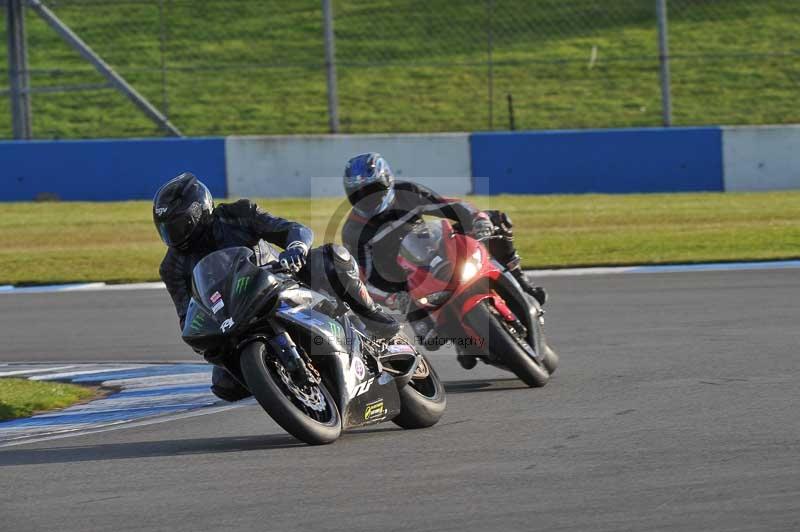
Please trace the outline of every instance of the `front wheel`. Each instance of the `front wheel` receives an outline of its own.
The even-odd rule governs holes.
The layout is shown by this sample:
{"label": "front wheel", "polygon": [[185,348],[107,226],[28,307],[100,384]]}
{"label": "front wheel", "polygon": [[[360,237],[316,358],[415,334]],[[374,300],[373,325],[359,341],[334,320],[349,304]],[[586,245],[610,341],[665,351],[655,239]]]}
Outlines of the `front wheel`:
{"label": "front wheel", "polygon": [[341,432],[341,417],[333,397],[322,382],[317,385],[298,385],[276,357],[270,355],[267,347],[264,343],[256,341],[245,347],[240,358],[242,372],[247,385],[262,408],[286,431],[305,443],[316,445],[331,443],[337,439]]}
{"label": "front wheel", "polygon": [[551,376],[556,370],[558,366],[559,362],[559,355],[545,342],[543,342],[544,348],[544,364],[548,371]]}
{"label": "front wheel", "polygon": [[399,390],[401,405],[401,413],[391,421],[405,429],[427,428],[437,423],[442,416],[446,407],[446,393],[443,385],[437,374],[424,355],[420,355],[421,359],[410,382]]}
{"label": "front wheel", "polygon": [[534,349],[528,343],[524,333],[512,324],[508,323],[496,310],[489,300],[484,300],[469,312],[465,318],[467,323],[480,337],[483,342],[482,350],[486,353],[489,360],[496,361],[510,370],[530,387],[542,387],[549,381],[549,374],[545,366],[535,359],[530,352]]}

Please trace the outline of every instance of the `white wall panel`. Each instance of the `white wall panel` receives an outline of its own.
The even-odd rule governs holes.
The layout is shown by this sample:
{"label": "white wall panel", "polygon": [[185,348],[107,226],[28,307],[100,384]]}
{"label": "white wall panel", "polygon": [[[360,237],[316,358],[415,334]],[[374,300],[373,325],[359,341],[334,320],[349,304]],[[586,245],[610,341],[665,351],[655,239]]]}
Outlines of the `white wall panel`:
{"label": "white wall panel", "polygon": [[471,180],[469,134],[356,135],[230,137],[226,138],[226,160],[229,197],[288,197],[343,196],[342,175],[346,161],[354,155],[371,151],[380,152],[389,162],[397,178],[401,180],[413,180],[428,186],[445,195],[460,196],[472,192]]}
{"label": "white wall panel", "polygon": [[761,126],[727,127],[722,130],[724,182],[726,191],[754,191],[800,189],[800,126]]}

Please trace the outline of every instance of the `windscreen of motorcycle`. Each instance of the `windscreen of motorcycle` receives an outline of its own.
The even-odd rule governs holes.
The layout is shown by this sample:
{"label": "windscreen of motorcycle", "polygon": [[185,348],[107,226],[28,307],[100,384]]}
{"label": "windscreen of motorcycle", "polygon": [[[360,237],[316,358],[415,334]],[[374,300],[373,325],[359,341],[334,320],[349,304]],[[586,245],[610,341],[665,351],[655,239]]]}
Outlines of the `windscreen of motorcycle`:
{"label": "windscreen of motorcycle", "polygon": [[195,267],[193,273],[193,299],[218,326],[221,333],[229,333],[240,324],[245,324],[266,305],[277,303],[279,281],[273,274],[255,266],[253,250],[245,247],[233,247],[213,252],[202,259]]}
{"label": "windscreen of motorcycle", "polygon": [[412,263],[419,266],[429,266],[433,258],[439,255],[439,250],[442,239],[442,229],[441,222],[428,222],[424,224],[420,224],[411,232],[403,238],[400,249],[400,254],[403,258]]}

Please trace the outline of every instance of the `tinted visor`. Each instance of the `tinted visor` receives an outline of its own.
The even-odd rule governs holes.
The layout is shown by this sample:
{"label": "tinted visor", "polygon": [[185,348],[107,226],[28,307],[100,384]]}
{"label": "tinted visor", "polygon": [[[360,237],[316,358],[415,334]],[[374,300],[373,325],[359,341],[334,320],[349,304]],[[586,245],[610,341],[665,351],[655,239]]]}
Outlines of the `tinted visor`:
{"label": "tinted visor", "polygon": [[352,203],[357,210],[366,215],[371,215],[376,213],[380,208],[391,191],[384,182],[376,182],[363,187],[352,194],[350,198]]}
{"label": "tinted visor", "polygon": [[196,226],[195,220],[190,217],[185,217],[163,222],[155,224],[162,240],[167,246],[174,247],[179,247],[187,242],[193,233]]}

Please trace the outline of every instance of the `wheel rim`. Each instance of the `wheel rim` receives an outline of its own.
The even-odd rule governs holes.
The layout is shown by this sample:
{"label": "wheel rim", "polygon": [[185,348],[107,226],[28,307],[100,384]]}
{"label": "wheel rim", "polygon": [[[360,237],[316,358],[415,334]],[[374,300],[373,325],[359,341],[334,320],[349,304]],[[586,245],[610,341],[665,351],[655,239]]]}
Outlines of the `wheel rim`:
{"label": "wheel rim", "polygon": [[[420,356],[419,361],[410,381],[406,386],[410,387],[420,394],[430,399],[435,398],[438,392],[432,369],[425,357]],[[384,370],[396,376],[405,374],[408,369],[401,369],[393,367],[391,362],[384,362]]]}
{"label": "wheel rim", "polygon": [[516,324],[508,321],[502,317],[493,309],[491,309],[495,317],[500,323],[504,330],[506,330],[518,345],[523,349],[530,359],[534,361],[538,365],[542,365],[533,346],[527,341],[527,331],[522,323],[516,320]]}
{"label": "wheel rim", "polygon": [[428,398],[434,398],[438,392],[432,373],[431,368],[427,361],[424,357],[420,357],[418,365],[412,378],[408,385],[412,387],[415,391]]}

